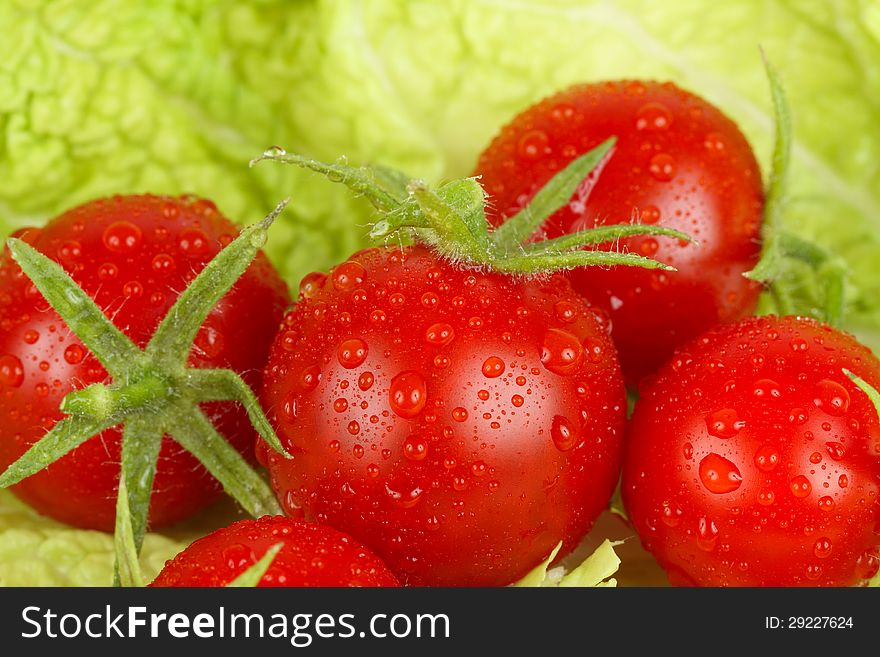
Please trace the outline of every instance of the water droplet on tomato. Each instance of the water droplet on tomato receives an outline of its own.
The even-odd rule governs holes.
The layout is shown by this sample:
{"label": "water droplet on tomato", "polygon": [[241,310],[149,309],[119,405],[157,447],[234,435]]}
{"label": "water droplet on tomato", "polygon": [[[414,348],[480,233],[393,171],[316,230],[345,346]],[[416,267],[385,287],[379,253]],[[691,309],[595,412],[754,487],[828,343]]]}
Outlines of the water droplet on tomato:
{"label": "water droplet on tomato", "polygon": [[771,379],[759,379],[753,385],[753,395],[762,399],[778,399],[783,395],[779,384],[775,381]]}
{"label": "water droplet on tomato", "polygon": [[682,451],[683,455],[686,460],[691,460],[693,457],[693,446],[691,442],[686,442],[683,444]]}
{"label": "water droplet on tomato", "polygon": [[838,442],[832,442],[826,442],[825,445],[827,453],[831,456],[831,458],[837,461],[841,460],[845,455],[846,451],[844,445]]}
{"label": "water droplet on tomato", "polygon": [[822,496],[818,501],[818,505],[821,510],[827,512],[833,510],[835,504],[833,498],[829,496]]}
{"label": "water droplet on tomato", "polygon": [[294,490],[288,490],[284,496],[282,504],[287,515],[294,518],[304,518],[304,512],[298,500],[298,498]]}
{"label": "water droplet on tomato", "polygon": [[118,267],[112,263],[104,263],[98,267],[98,279],[105,282],[107,281],[115,279],[118,274]]}
{"label": "water droplet on tomato", "polygon": [[779,453],[776,448],[770,445],[763,445],[755,452],[754,460],[756,467],[763,472],[769,472],[775,469],[779,463],[780,457]]}
{"label": "water droplet on tomato", "polygon": [[427,328],[424,335],[424,339],[426,343],[437,346],[443,346],[448,344],[454,339],[455,335],[454,328],[450,325],[446,323],[435,323]]}
{"label": "water droplet on tomato", "polygon": [[320,272],[313,272],[304,276],[301,280],[299,287],[300,295],[305,299],[313,298],[323,286],[326,280],[327,276]]}
{"label": "water droplet on tomato", "polygon": [[222,558],[229,569],[236,569],[250,565],[256,560],[255,556],[251,548],[242,544],[234,544],[227,547],[222,550]]}
{"label": "water droplet on tomato", "polygon": [[564,300],[554,303],[554,312],[557,319],[562,322],[569,323],[576,321],[578,313],[578,306],[572,302]]}
{"label": "water droplet on tomato", "polygon": [[696,540],[699,548],[710,553],[714,549],[717,541],[719,531],[714,521],[705,516],[701,516],[698,521]]}
{"label": "water droplet on tomato", "polygon": [[342,342],[339,346],[337,352],[338,362],[347,369],[352,369],[358,367],[366,360],[368,353],[368,346],[364,341],[358,338],[352,338]]}
{"label": "water droplet on tomato", "polygon": [[338,291],[343,292],[351,291],[363,283],[366,279],[367,271],[360,263],[353,261],[346,261],[334,268],[332,272],[332,280],[334,288]]}
{"label": "water droplet on tomato", "polygon": [[704,486],[712,493],[722,494],[731,492],[739,488],[742,483],[742,475],[734,463],[714,452],[704,457],[701,461],[699,467],[699,475]]}
{"label": "water droplet on tomato", "polygon": [[204,357],[212,359],[220,355],[225,345],[225,341],[222,333],[214,327],[209,325],[204,325],[198,330],[193,344]]}
{"label": "water droplet on tomato", "polygon": [[524,398],[518,394],[514,394],[511,398],[511,402],[514,407],[521,407],[524,403]]}
{"label": "water droplet on tomato", "polygon": [[737,412],[733,409],[729,408],[725,408],[714,412],[707,416],[705,420],[709,434],[718,438],[727,439],[736,435],[740,430],[746,426],[745,421],[739,419]]}
{"label": "water droplet on tomato", "polygon": [[848,410],[850,402],[850,398],[849,394],[845,388],[837,382],[827,379],[823,379],[816,384],[814,395],[814,403],[819,409],[828,414],[834,416],[844,416]]}
{"label": "water droplet on tomato", "polygon": [[0,384],[16,388],[22,385],[24,378],[24,372],[22,364],[19,358],[10,354],[5,354],[0,357]]}
{"label": "water droplet on tomato", "polygon": [[838,480],[838,484],[840,488],[846,488],[848,485],[848,479],[847,475],[843,474],[841,474]]}
{"label": "water droplet on tomato", "polygon": [[646,257],[651,257],[655,255],[659,248],[659,244],[657,240],[653,238],[644,238],[638,248],[640,254]]}
{"label": "water droplet on tomato", "polygon": [[487,378],[498,378],[505,370],[505,364],[503,360],[496,356],[491,356],[484,361],[481,370],[483,375]]}
{"label": "water droplet on tomato", "polygon": [[340,413],[345,412],[348,408],[348,400],[344,398],[337,398],[333,403],[333,408],[335,412]]}
{"label": "water droplet on tomato", "polygon": [[314,390],[318,385],[321,379],[321,371],[317,365],[313,365],[305,368],[303,370],[300,377],[300,383],[302,388],[306,391]]}
{"label": "water droplet on tomato", "polygon": [[30,329],[25,331],[23,335],[23,341],[27,344],[34,344],[39,340],[40,334],[34,330]]}
{"label": "water droplet on tomato", "polygon": [[207,237],[201,230],[193,228],[183,229],[178,238],[178,248],[180,252],[188,256],[197,256],[205,254],[209,249],[209,242]]}
{"label": "water droplet on tomato", "polygon": [[143,287],[141,283],[137,281],[129,281],[123,285],[122,292],[123,290],[123,295],[127,298],[137,298],[143,295]]}
{"label": "water droplet on tomato", "polygon": [[468,413],[466,409],[462,407],[457,407],[453,409],[452,414],[453,419],[458,422],[464,422],[468,417]]}
{"label": "water droplet on tomato", "polygon": [[372,372],[364,372],[359,375],[358,382],[358,387],[363,391],[367,391],[373,386],[374,382],[374,376]]}
{"label": "water droplet on tomato", "polygon": [[640,210],[639,215],[640,222],[644,224],[656,224],[660,219],[661,213],[658,207],[654,205],[647,205]]}
{"label": "water droplet on tomato", "polygon": [[670,155],[666,153],[657,153],[650,159],[648,167],[649,172],[657,181],[666,182],[671,180],[675,177],[676,169],[676,163],[674,158]]}
{"label": "water droplet on tomato", "polygon": [[805,475],[799,475],[790,480],[790,488],[793,495],[798,498],[803,498],[810,494],[812,487],[810,482]]}
{"label": "water droplet on tomato", "polygon": [[532,160],[542,157],[548,150],[549,138],[545,132],[538,130],[533,130],[524,134],[519,141],[517,151],[518,155],[523,159]]}
{"label": "water droplet on tomato", "polygon": [[790,410],[789,417],[789,422],[795,426],[802,425],[807,422],[808,418],[808,414],[804,409],[799,407],[795,407]]}
{"label": "water droplet on tomato", "polygon": [[75,343],[67,346],[64,351],[64,358],[66,362],[72,365],[80,363],[83,359],[85,355],[85,351],[83,347]]}
{"label": "water droplet on tomato", "polygon": [[416,371],[404,371],[395,376],[392,380],[389,389],[389,403],[392,410],[402,418],[413,418],[420,414],[424,408],[427,400],[427,393],[425,379]]}
{"label": "water droplet on tomato", "polygon": [[561,451],[568,451],[574,446],[578,438],[578,433],[575,427],[564,417],[557,415],[553,417],[551,428],[551,437],[556,447]]}
{"label": "water droplet on tomato", "polygon": [[637,112],[635,126],[637,130],[644,131],[657,131],[667,129],[671,123],[672,119],[672,115],[669,109],[661,103],[652,102],[644,105]]}
{"label": "water droplet on tomato", "polygon": [[175,262],[172,256],[164,253],[159,253],[152,259],[151,266],[152,270],[158,274],[163,275],[172,272],[175,268]]}
{"label": "water droplet on tomato", "polygon": [[775,494],[773,490],[769,489],[762,489],[758,494],[757,499],[758,503],[763,506],[768,506],[772,505],[775,501]]}
{"label": "water droplet on tomato", "polygon": [[407,437],[403,443],[403,451],[405,458],[411,461],[420,461],[424,460],[428,452],[428,444],[424,437],[414,434]]}
{"label": "water droplet on tomato", "polygon": [[110,252],[121,254],[130,254],[136,251],[140,246],[142,239],[142,233],[139,227],[128,221],[119,221],[113,223],[104,230],[102,237],[103,244]]}
{"label": "water droplet on tomato", "polygon": [[554,373],[563,376],[569,376],[577,370],[583,359],[584,349],[577,337],[567,331],[560,329],[549,329],[545,334],[542,342],[541,361],[545,368]]}
{"label": "water droplet on tomato", "polygon": [[813,552],[816,557],[821,559],[826,558],[832,553],[833,545],[832,541],[826,537],[821,537],[815,542]]}
{"label": "water droplet on tomato", "polygon": [[80,243],[74,240],[70,240],[63,243],[58,249],[58,256],[60,261],[65,264],[73,264],[82,256],[82,247]]}
{"label": "water droplet on tomato", "polygon": [[679,525],[683,514],[682,510],[676,503],[667,501],[663,503],[661,510],[661,521],[669,527],[675,527]]}
{"label": "water droplet on tomato", "polygon": [[385,481],[385,492],[395,506],[404,509],[408,509],[414,507],[422,499],[423,490],[420,486],[400,480],[395,482]]}

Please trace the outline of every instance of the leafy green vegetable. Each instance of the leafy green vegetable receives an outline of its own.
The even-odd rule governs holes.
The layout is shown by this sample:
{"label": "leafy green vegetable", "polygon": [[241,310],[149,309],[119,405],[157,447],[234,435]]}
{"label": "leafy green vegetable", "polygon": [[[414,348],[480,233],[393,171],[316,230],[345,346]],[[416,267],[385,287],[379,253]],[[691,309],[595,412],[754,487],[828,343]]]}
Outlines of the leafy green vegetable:
{"label": "leafy green vegetable", "polygon": [[705,9],[701,0],[658,3],[647,0],[390,0],[380,3],[304,0],[197,0],[171,5],[110,0],[14,1],[0,4],[0,24],[17,26],[0,40],[0,214],[4,229],[36,221],[96,195],[137,191],[192,192],[214,198],[225,212],[245,223],[265,214],[279,197],[292,193],[294,210],[277,230],[269,252],[294,283],[306,271],[326,267],[364,242],[373,216],[366,203],[328,192],[330,183],[316,175],[284,167],[247,168],[248,160],[276,142],[324,160],[346,153],[351,163],[380,162],[432,180],[469,174],[479,151],[502,123],[536,99],[574,82],[617,77],[669,78],[718,104],[740,124],[768,171],[773,127],[771,103],[758,50],[760,43],[784,80],[792,111],[794,142],[785,228],[818,241],[846,258],[855,284],[849,299],[855,329],[880,336],[880,114],[880,7],[871,0],[818,3],[743,1],[719,7],[710,23],[692,19]]}
{"label": "leafy green vegetable", "polygon": [[567,573],[558,568],[547,570],[559,551],[561,544],[554,549],[546,560],[513,586],[520,587],[616,587],[618,582],[611,576],[616,573],[621,562],[614,550],[614,546],[619,544],[606,539],[584,561]]}

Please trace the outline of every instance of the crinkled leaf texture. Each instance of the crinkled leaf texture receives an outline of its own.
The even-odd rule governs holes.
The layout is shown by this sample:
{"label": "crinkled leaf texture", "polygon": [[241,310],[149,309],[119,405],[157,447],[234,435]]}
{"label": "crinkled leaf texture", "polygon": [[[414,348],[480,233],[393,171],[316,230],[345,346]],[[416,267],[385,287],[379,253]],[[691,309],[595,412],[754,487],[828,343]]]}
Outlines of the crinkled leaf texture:
{"label": "crinkled leaf texture", "polygon": [[620,77],[668,78],[716,102],[740,124],[766,167],[772,136],[771,102],[758,51],[759,43],[782,75],[793,110],[795,143],[786,226],[805,236],[815,237],[847,258],[857,286],[850,299],[852,326],[880,336],[880,59],[880,7],[874,0],[844,0],[832,3],[748,0],[714,6],[712,21],[695,20],[705,9],[702,0],[656,3],[649,0],[390,0],[381,3],[349,0],[196,0],[164,6],[120,0],[14,0],[0,4],[0,25],[14,26],[0,42],[0,213],[6,229],[51,215],[96,195],[139,191],[199,193],[215,199],[224,211],[243,222],[263,215],[279,197],[292,193],[294,210],[276,230],[269,251],[294,283],[306,271],[326,267],[364,242],[372,211],[317,176],[288,167],[262,166],[249,172],[246,161],[273,143],[328,160],[345,153],[352,162],[380,162],[432,180],[469,173],[477,154],[501,124],[536,99],[574,82]]}
{"label": "crinkled leaf texture", "polygon": [[617,587],[617,580],[611,576],[616,573],[621,562],[613,547],[621,543],[605,539],[582,563],[567,571],[562,566],[551,569],[549,567],[556,556],[561,546],[557,546],[546,560],[513,585],[517,587]]}
{"label": "crinkled leaf texture", "polygon": [[[112,535],[101,532],[71,528],[40,515],[19,501],[9,491],[0,491],[0,586],[111,586],[113,581],[114,548]],[[146,536],[141,556],[141,562],[146,580],[151,582],[167,560],[172,558],[194,540],[207,532],[200,527],[190,527],[163,534],[151,533]]]}

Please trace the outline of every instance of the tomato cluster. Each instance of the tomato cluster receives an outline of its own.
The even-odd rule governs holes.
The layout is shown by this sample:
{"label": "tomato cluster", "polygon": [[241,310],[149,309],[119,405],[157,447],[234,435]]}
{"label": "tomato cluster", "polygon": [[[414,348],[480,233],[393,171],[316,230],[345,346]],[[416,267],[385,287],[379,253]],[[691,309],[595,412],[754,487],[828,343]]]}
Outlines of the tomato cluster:
{"label": "tomato cluster", "polygon": [[[573,87],[522,112],[486,148],[476,169],[488,199],[474,206],[473,179],[431,190],[419,182],[406,185],[384,170],[347,169],[337,176],[386,212],[380,225],[416,228],[416,244],[368,249],[301,281],[298,301],[285,312],[287,289],[261,254],[208,316],[195,338],[187,368],[132,370],[147,383],[122,388],[46,300],[8,253],[0,262],[0,409],[8,419],[0,435],[0,464],[6,466],[40,448],[41,436],[82,411],[108,426],[44,469],[14,485],[14,492],[42,512],[72,524],[107,530],[113,526],[121,458],[138,437],[108,400],[137,400],[148,418],[185,417],[182,398],[204,408],[204,433],[220,432],[245,458],[227,451],[219,463],[191,443],[188,451],[167,435],[161,444],[148,516],[153,527],[183,518],[207,504],[219,491],[213,473],[233,492],[253,448],[268,472],[281,516],[240,522],[200,540],[168,564],[154,585],[228,585],[273,549],[278,552],[259,580],[260,586],[495,586],[512,584],[557,552],[559,560],[576,547],[608,504],[622,472],[622,497],[633,528],[676,585],[859,585],[876,575],[880,561],[880,420],[870,394],[880,383],[880,361],[854,338],[817,320],[788,316],[752,317],[761,286],[743,276],[759,262],[764,195],[757,163],[737,125],[709,103],[670,84],[624,81]],[[61,266],[123,334],[161,365],[147,345],[183,289],[232,238],[232,227],[208,201],[146,196],[96,201],[18,236]],[[548,211],[548,196],[584,157],[611,138],[617,142],[574,192]],[[617,254],[613,267],[577,266],[598,254]],[[526,242],[512,245],[499,238],[507,227],[526,232]],[[293,162],[331,175],[342,169],[302,158]],[[58,404],[85,387],[91,405]],[[646,229],[616,234],[612,229],[633,219]],[[214,381],[216,393],[189,389],[190,381]],[[626,383],[639,395],[627,422]],[[235,386],[240,375],[260,395],[258,400]]]}

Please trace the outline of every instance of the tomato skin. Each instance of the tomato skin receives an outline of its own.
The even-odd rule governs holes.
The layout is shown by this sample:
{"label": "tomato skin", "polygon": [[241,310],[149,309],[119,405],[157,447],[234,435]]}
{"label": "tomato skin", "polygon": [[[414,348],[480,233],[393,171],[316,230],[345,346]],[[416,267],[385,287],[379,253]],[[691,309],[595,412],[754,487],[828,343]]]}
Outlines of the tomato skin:
{"label": "tomato skin", "polygon": [[521,578],[564,540],[563,554],[575,546],[607,503],[618,477],[625,406],[624,388],[605,320],[582,301],[562,275],[535,282],[457,268],[420,246],[403,249],[371,249],[354,255],[327,276],[316,274],[304,278],[300,300],[284,320],[290,330],[280,332],[271,353],[261,400],[271,422],[294,458],[288,461],[262,449],[277,495],[287,511],[345,530],[379,554],[405,585],[505,585]]}
{"label": "tomato skin", "polygon": [[[219,213],[213,203],[204,199],[143,195],[101,199],[70,210],[49,222],[44,228],[23,230],[19,235],[38,250],[60,263],[126,335],[143,348],[185,285],[238,233],[238,228]],[[6,418],[0,433],[0,469],[5,469],[63,417],[58,405],[68,392],[96,382],[109,382],[106,371],[70,331],[5,251],[0,264],[0,415]],[[262,254],[211,313],[196,338],[190,361],[191,366],[230,368],[242,374],[249,384],[258,387],[270,344],[289,299],[286,286]],[[120,456],[120,430],[110,428],[11,489],[17,496],[42,513],[77,527],[113,531]],[[166,436],[161,449],[150,509],[150,526],[157,527],[184,519],[217,498],[222,490],[195,458]],[[234,404],[214,403],[203,406],[221,433],[251,459],[254,434],[245,412]]]}
{"label": "tomato skin", "polygon": [[868,397],[840,371],[845,367],[876,387],[880,384],[880,361],[852,337],[808,318],[754,318],[714,329],[679,350],[653,381],[645,381],[628,430],[623,473],[623,500],[641,541],[667,571],[673,583],[707,586],[847,586],[861,583],[877,572],[880,541],[880,422]]}
{"label": "tomato skin", "polygon": [[283,546],[259,582],[258,587],[394,587],[400,584],[379,558],[348,536],[329,527],[278,516],[265,516],[258,519],[241,520],[197,540],[165,565],[150,587],[221,587],[227,585],[253,565],[274,545],[283,542]]}
{"label": "tomato skin", "polygon": [[669,83],[617,81],[574,86],[536,104],[515,117],[481,155],[475,171],[490,197],[490,220],[497,225],[520,210],[545,183],[567,163],[614,135],[618,140],[598,179],[589,178],[569,204],[555,213],[542,227],[548,238],[602,225],[638,221],[679,229],[699,240],[699,246],[664,237],[637,237],[622,240],[619,248],[657,259],[678,268],[677,272],[649,271],[631,267],[579,268],[570,273],[574,288],[609,314],[625,377],[631,385],[666,362],[675,347],[719,323],[733,322],[750,314],[756,305],[760,287],[741,276],[758,262],[763,203],[760,171],[749,145],[734,123],[708,102]]}

